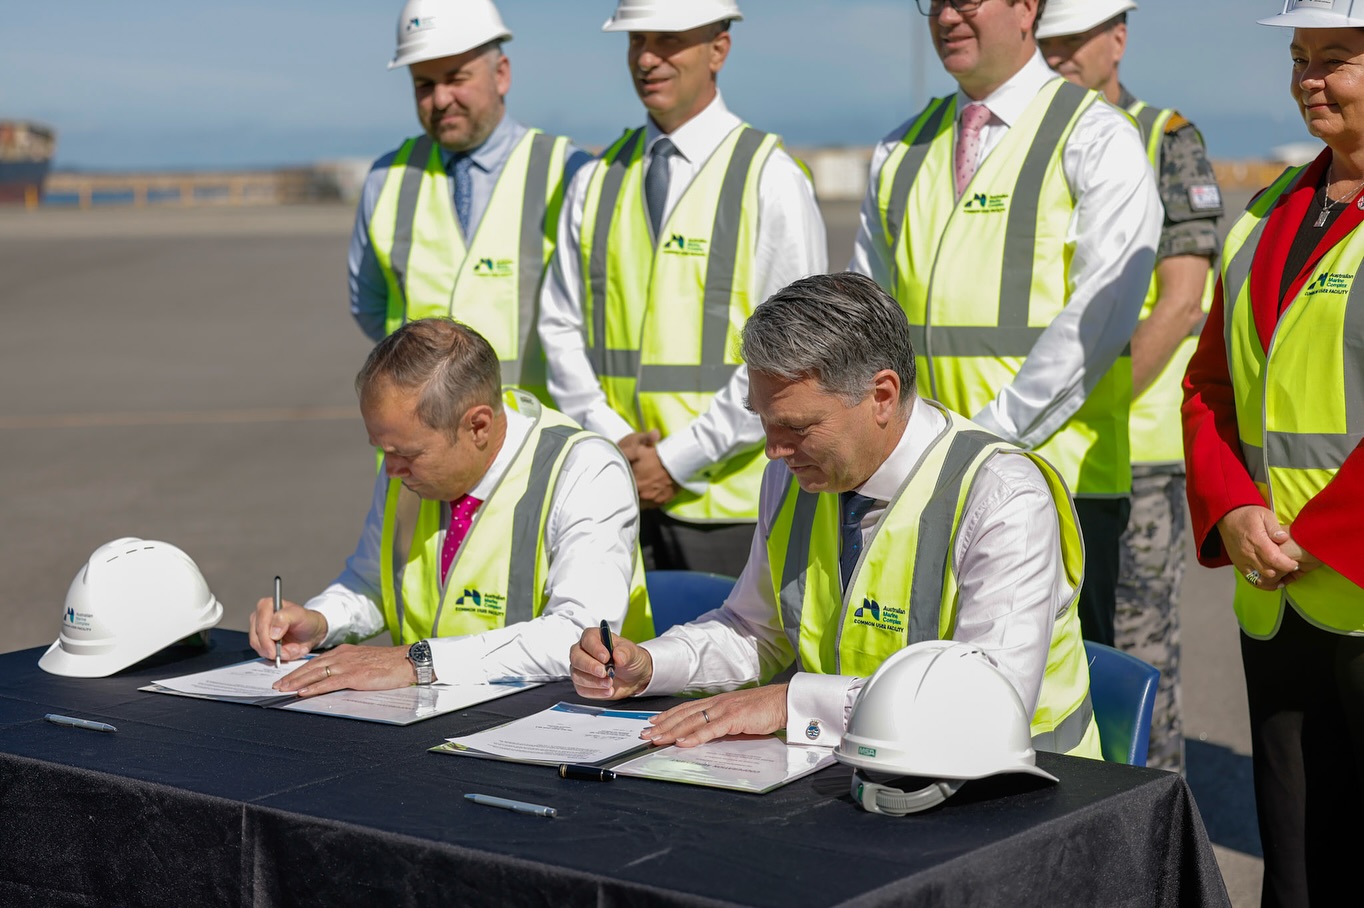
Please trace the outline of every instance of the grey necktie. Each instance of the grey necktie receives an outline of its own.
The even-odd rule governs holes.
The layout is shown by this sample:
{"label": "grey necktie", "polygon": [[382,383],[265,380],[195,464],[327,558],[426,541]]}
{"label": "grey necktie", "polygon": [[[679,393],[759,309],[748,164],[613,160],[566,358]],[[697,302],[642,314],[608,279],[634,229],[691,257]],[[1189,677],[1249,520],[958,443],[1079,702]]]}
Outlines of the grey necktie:
{"label": "grey necktie", "polygon": [[851,491],[840,493],[841,519],[840,572],[842,583],[842,588],[846,590],[862,549],[861,523],[864,517],[874,504],[876,500]]}
{"label": "grey necktie", "polygon": [[670,158],[676,151],[676,147],[667,137],[658,139],[652,149],[651,161],[646,174],[645,183],[645,199],[655,239],[659,234],[667,201],[670,172]]}
{"label": "grey necktie", "polygon": [[454,189],[453,193],[455,210],[464,236],[469,238],[469,221],[471,217],[472,189],[471,171],[472,159],[466,154],[459,154],[453,160],[450,166],[450,172],[453,179]]}

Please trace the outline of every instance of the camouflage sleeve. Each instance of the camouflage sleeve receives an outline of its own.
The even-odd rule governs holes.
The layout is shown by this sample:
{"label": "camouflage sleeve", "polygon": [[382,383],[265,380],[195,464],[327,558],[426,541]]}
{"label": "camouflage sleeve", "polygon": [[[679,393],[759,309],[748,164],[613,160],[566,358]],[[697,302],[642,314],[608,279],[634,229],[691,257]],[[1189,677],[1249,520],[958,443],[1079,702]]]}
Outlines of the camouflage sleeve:
{"label": "camouflage sleeve", "polygon": [[1224,213],[1221,193],[1201,135],[1193,125],[1177,117],[1162,139],[1159,188],[1165,211],[1165,220],[1157,252],[1157,260],[1178,255],[1205,255],[1214,259],[1218,253],[1217,220]]}

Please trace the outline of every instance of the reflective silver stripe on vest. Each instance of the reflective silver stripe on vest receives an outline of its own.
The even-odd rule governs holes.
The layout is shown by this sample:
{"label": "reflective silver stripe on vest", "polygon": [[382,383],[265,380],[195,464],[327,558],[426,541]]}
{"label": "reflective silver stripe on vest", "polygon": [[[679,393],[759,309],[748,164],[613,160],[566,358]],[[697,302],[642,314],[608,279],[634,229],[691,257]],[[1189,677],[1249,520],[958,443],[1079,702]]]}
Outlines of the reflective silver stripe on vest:
{"label": "reflective silver stripe on vest", "polygon": [[712,227],[703,299],[701,364],[697,365],[640,365],[635,372],[610,374],[638,377],[638,391],[642,393],[717,392],[723,388],[738,367],[725,361],[733,288],[738,259],[740,227],[743,217],[744,189],[756,155],[767,136],[765,132],[745,126],[738,137],[724,177]]}
{"label": "reflective silver stripe on vest", "polygon": [[1253,481],[1260,483],[1268,483],[1268,478],[1263,448],[1242,440],[1240,443],[1243,460]]}
{"label": "reflective silver stripe on vest", "polygon": [[910,593],[908,644],[940,639],[943,585],[955,536],[957,505],[967,470],[985,448],[1000,439],[984,431],[962,431],[954,437],[943,462],[934,490],[921,514],[915,564]]}
{"label": "reflective silver stripe on vest", "polygon": [[415,140],[404,167],[397,204],[394,239],[390,257],[390,263],[403,304],[404,322],[406,322],[407,298],[407,288],[406,283],[411,252],[418,199],[422,180],[433,150],[434,143],[429,136],[421,136]]}
{"label": "reflective silver stripe on vest", "polygon": [[641,128],[622,143],[615,157],[608,162],[602,162],[607,169],[603,178],[593,231],[593,244],[589,259],[588,280],[592,295],[593,310],[592,323],[592,343],[588,351],[589,358],[598,376],[620,374],[607,371],[606,344],[607,268],[608,244],[616,206],[627,168],[645,139],[645,130]]}
{"label": "reflective silver stripe on vest", "polygon": [[806,577],[808,569],[815,514],[818,502],[818,494],[806,492],[796,487],[796,500],[779,595],[782,624],[795,657],[797,671],[805,671],[800,655],[799,637],[806,592]]}
{"label": "reflective silver stripe on vest", "polygon": [[1303,470],[1337,470],[1364,438],[1364,432],[1353,432],[1340,434],[1318,433],[1289,433],[1272,431],[1267,433],[1266,446],[1262,455],[1261,471],[1265,462],[1275,467]]}
{"label": "reflective silver stripe on vest", "polygon": [[[1071,120],[1090,93],[1076,85],[1065,81],[1056,93],[1029,148],[1009,203],[1008,217],[1000,277],[998,323],[1000,328],[1028,326],[1037,238],[1037,221],[1043,184],[1051,161],[1064,138]],[[935,324],[932,331],[934,355],[938,354],[938,328]]]}
{"label": "reflective silver stripe on vest", "polygon": [[572,437],[582,431],[572,426],[553,426],[543,429],[533,457],[527,488],[514,509],[512,535],[510,542],[511,568],[508,582],[504,621],[507,626],[534,618],[534,605],[539,593],[534,587],[541,525],[541,516],[549,504],[549,492],[554,479],[554,467],[561,453]]}
{"label": "reflective silver stripe on vest", "polygon": [[888,247],[893,250],[897,247],[904,224],[905,215],[912,186],[925,160],[931,144],[937,138],[948,112],[955,108],[955,99],[936,99],[919,121],[923,124],[911,140],[909,136],[914,127],[907,130],[905,139],[910,147],[902,157],[894,176],[892,189],[887,204]]}
{"label": "reflective silver stripe on vest", "polygon": [[[1040,327],[1014,326],[991,327],[983,326],[951,326],[933,325],[931,329],[933,356],[1027,357],[1045,329]],[[922,355],[927,345],[927,331],[925,326],[910,324],[911,342],[916,352]]]}
{"label": "reflective silver stripe on vest", "polygon": [[1080,705],[1069,714],[1051,731],[1041,733],[1031,738],[1034,749],[1038,751],[1058,753],[1068,753],[1080,745],[1093,717],[1093,707],[1088,687]]}
{"label": "reflective silver stripe on vest", "polygon": [[517,385],[544,386],[546,382],[544,356],[536,326],[536,315],[544,268],[544,242],[552,226],[546,223],[550,170],[556,138],[542,133],[532,135],[528,172],[524,189],[521,225],[518,286],[519,296],[517,360],[502,363],[502,382],[504,386]]}
{"label": "reflective silver stripe on vest", "polygon": [[1132,115],[1138,125],[1142,138],[1143,148],[1148,148],[1157,122],[1164,111],[1160,109],[1149,106],[1145,106],[1135,113],[1130,107],[1126,110]]}
{"label": "reflective silver stripe on vest", "polygon": [[403,592],[403,583],[412,543],[414,539],[421,503],[420,496],[400,485],[398,502],[395,508],[392,566],[397,621],[398,625],[398,639],[401,640],[405,618],[405,608]]}
{"label": "reflective silver stripe on vest", "polygon": [[1256,224],[1234,256],[1226,264],[1223,279],[1224,333],[1225,346],[1229,356],[1233,346],[1233,316],[1249,277],[1255,251],[1258,246],[1267,224],[1269,212],[1267,210]]}

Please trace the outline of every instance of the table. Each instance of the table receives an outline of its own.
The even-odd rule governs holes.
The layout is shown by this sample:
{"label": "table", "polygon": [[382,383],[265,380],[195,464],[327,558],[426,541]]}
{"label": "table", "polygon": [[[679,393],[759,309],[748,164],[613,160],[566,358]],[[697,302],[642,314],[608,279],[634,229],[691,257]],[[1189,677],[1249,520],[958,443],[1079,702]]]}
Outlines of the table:
{"label": "table", "polygon": [[[1229,904],[1211,847],[1189,789],[1180,776],[1045,753],[1038,760],[1061,784],[1018,775],[969,783],[941,809],[905,818],[874,816],[852,805],[849,768],[838,765],[761,796],[623,777],[610,783],[559,780],[553,769],[427,753],[430,746],[576,697],[568,683],[555,684],[403,727],[138,692],[143,683],[249,659],[244,633],[216,631],[209,651],[174,647],[110,679],[71,679],[38,670],[39,648],[0,655],[0,904],[45,906],[496,905],[915,905],[954,906]],[[478,806],[461,795],[478,792],[555,806],[559,817],[546,819]],[[42,720],[47,711],[106,721],[118,726],[113,734],[60,727]],[[633,700],[642,708],[665,708],[670,698]]]}

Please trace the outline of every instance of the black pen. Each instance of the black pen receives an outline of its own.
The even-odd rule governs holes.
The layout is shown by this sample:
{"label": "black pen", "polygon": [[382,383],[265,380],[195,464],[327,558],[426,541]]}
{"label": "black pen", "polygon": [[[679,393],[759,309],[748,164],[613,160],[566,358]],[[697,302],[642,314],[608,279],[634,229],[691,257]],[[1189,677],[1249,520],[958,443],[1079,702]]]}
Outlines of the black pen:
{"label": "black pen", "polygon": [[563,763],[558,765],[558,772],[561,778],[590,781],[610,781],[615,779],[617,774],[612,770],[592,765]]}
{"label": "black pen", "polygon": [[607,671],[609,678],[614,679],[614,661],[613,648],[611,636],[611,631],[607,621],[603,620],[600,625],[600,629],[602,642],[608,653]]}

